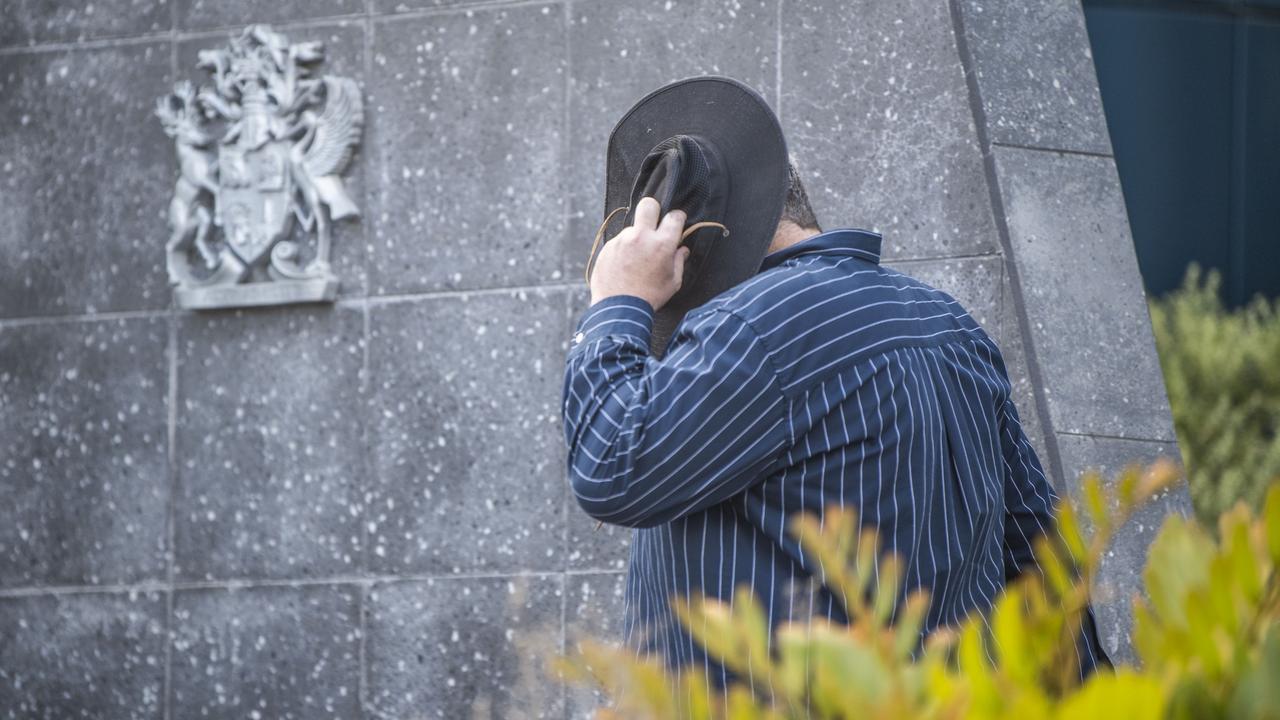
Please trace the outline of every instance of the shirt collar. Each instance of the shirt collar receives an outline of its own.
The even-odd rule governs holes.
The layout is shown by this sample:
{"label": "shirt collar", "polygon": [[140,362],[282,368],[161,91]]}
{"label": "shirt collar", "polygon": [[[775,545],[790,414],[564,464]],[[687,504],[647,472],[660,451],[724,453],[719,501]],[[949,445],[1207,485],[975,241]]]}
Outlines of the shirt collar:
{"label": "shirt collar", "polygon": [[881,242],[881,234],[859,229],[842,228],[824,232],[778,251],[768,254],[763,260],[761,271],[772,269],[793,258],[811,254],[852,255],[876,264],[880,262]]}

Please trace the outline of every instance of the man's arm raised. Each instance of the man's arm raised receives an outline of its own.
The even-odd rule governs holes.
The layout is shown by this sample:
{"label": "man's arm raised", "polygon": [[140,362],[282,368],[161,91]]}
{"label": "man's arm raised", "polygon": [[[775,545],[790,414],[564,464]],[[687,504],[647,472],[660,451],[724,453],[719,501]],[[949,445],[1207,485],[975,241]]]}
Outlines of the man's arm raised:
{"label": "man's arm raised", "polygon": [[648,357],[649,339],[654,312],[678,290],[685,251],[678,244],[684,214],[671,213],[658,225],[658,203],[646,198],[637,209],[637,223],[606,244],[597,257],[592,280],[593,304],[582,320],[567,360],[562,407],[571,483],[580,505],[592,516],[606,522],[637,527],[657,525],[728,499],[764,476],[788,441],[787,404],[759,336],[747,323],[725,309],[692,313],[675,335],[662,361]]}

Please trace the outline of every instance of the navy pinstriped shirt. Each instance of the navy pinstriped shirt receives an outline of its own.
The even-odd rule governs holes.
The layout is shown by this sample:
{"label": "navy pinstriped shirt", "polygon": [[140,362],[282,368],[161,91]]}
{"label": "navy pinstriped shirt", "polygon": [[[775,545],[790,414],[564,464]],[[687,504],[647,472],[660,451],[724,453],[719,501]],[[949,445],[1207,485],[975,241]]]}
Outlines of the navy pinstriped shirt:
{"label": "navy pinstriped shirt", "polygon": [[[647,355],[653,309],[641,299],[622,295],[594,304],[581,320],[567,358],[563,404],[570,484],[581,507],[595,519],[635,528],[627,580],[624,634],[638,652],[661,652],[672,667],[693,662],[723,684],[730,675],[707,657],[673,617],[668,598],[699,592],[731,602],[733,588],[746,583],[756,591],[772,625],[813,616],[846,619],[833,594],[810,580],[818,568],[787,532],[787,518],[801,510],[819,513],[830,504],[855,506],[863,523],[877,527],[887,548],[906,560],[905,588],[927,587],[933,598],[924,633],[989,609],[1006,581],[1032,562],[1032,539],[1051,527],[1055,495],[1019,423],[1001,354],[992,340],[953,297],[879,264],[880,236],[860,230],[828,231],[766,257],[761,273],[687,314],[661,361]],[[1089,618],[1081,666],[1090,671],[1099,654]]]}

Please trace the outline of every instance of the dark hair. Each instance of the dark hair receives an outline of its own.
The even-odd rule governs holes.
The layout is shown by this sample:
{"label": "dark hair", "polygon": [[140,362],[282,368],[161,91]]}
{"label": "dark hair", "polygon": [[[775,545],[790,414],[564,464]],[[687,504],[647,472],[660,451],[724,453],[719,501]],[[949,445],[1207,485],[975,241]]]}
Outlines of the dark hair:
{"label": "dark hair", "polygon": [[788,188],[781,219],[783,221],[789,221],[802,228],[822,232],[811,205],[806,191],[794,162],[789,162],[788,172],[789,176]]}

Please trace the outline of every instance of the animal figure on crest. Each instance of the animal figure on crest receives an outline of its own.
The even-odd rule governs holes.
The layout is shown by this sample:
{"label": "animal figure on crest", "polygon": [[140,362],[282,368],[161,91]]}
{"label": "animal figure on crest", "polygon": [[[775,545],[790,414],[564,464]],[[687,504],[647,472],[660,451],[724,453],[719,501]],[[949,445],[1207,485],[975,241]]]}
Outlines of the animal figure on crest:
{"label": "animal figure on crest", "polygon": [[[176,84],[173,92],[157,101],[156,113],[176,148],[180,170],[169,209],[170,235],[166,249],[170,282],[187,287],[242,283],[254,280],[305,280],[331,277],[332,222],[359,214],[340,177],[351,158],[363,125],[363,103],[355,81],[335,76],[314,77],[314,66],[325,58],[320,42],[292,43],[266,25],[253,25],[232,40],[226,49],[200,51],[197,66],[211,72],[213,84],[196,90],[189,81]],[[314,251],[304,263],[301,245],[291,239],[294,218],[316,241]],[[208,120],[222,125],[222,135],[216,138]]]}

